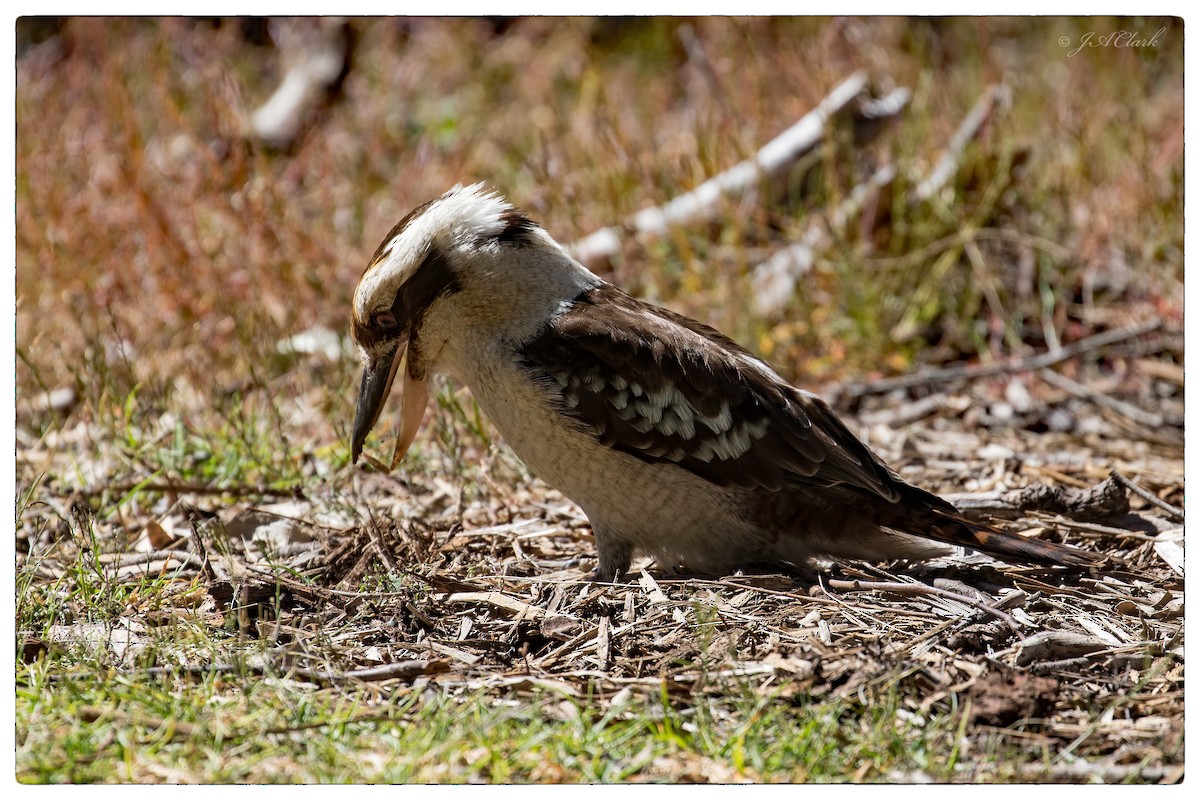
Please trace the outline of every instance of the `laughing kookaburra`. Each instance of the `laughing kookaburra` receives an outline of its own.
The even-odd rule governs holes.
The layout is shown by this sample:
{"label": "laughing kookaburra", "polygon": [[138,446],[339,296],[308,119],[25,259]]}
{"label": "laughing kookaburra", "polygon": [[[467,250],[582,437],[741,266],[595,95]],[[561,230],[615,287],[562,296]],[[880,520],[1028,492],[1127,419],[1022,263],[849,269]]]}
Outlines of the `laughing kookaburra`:
{"label": "laughing kookaburra", "polygon": [[655,556],[661,566],[721,574],[743,567],[800,567],[812,556],[828,555],[871,560],[929,557],[947,552],[946,543],[981,550],[1010,561],[1082,567],[1098,563],[1092,555],[1066,546],[1024,538],[962,519],[951,504],[902,480],[847,428],[820,398],[790,385],[762,361],[713,328],[632,298],[579,264],[536,223],[480,183],[454,189],[409,213],[386,235],[353,293],[352,332],[365,363],[350,449],[356,462],[399,373],[403,407],[393,468],[410,446],[424,418],[431,375],[448,373],[466,386],[510,446],[531,470],[578,504],[592,523],[598,554],[597,579],[619,580],[637,551]]}

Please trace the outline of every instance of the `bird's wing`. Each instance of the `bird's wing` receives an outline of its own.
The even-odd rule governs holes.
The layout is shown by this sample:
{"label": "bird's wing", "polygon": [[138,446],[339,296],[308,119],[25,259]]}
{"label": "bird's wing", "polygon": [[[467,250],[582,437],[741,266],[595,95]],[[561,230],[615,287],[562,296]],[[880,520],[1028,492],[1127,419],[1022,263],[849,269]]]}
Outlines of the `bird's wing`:
{"label": "bird's wing", "polygon": [[850,485],[892,502],[899,500],[900,480],[860,442],[819,398],[791,387],[761,361],[717,331],[675,313],[639,302],[606,283],[581,295],[570,307],[554,318],[543,334],[524,347],[523,357],[528,371],[561,396],[560,411],[584,426],[604,444],[648,462],[671,462],[718,485],[779,489],[789,485]]}

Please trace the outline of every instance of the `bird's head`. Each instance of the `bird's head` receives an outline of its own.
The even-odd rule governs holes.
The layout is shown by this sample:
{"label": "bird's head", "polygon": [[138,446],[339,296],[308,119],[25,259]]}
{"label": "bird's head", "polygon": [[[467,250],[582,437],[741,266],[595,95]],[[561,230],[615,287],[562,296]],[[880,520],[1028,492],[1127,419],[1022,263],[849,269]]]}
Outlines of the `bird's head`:
{"label": "bird's head", "polygon": [[357,462],[365,440],[378,418],[399,371],[403,376],[401,424],[391,467],[403,457],[420,427],[428,397],[427,376],[442,345],[461,328],[488,326],[519,338],[519,325],[532,322],[556,293],[567,294],[598,279],[567,256],[560,246],[526,215],[480,183],[465,187],[460,185],[409,213],[385,237],[365,270],[353,295],[351,328],[364,365],[351,442],[352,461]]}

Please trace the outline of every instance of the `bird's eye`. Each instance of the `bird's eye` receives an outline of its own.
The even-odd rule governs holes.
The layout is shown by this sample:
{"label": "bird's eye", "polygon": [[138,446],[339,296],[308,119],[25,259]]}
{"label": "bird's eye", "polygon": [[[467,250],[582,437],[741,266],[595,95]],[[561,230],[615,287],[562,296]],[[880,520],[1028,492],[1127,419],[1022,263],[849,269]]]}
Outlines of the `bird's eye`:
{"label": "bird's eye", "polygon": [[373,323],[376,327],[386,329],[392,329],[397,326],[396,317],[389,311],[383,311],[376,314],[373,318]]}

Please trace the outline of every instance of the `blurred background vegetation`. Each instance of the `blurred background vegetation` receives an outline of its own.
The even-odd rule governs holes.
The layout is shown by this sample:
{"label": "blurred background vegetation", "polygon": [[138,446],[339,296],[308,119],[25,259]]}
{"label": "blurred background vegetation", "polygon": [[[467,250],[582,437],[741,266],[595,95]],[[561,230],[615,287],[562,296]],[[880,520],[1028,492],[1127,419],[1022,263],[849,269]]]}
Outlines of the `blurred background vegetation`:
{"label": "blurred background vegetation", "polygon": [[[711,221],[624,249],[607,275],[633,293],[716,325],[764,356],[800,385],[818,390],[837,381],[912,370],[920,364],[1004,357],[1069,341],[1134,316],[1182,320],[1183,30],[1182,20],[1071,18],[703,18],[351,19],[351,59],[338,92],[309,117],[301,137],[281,150],[254,141],[246,122],[282,79],[277,25],[260,19],[22,19],[18,22],[16,242],[18,419],[35,441],[70,414],[113,430],[170,416],[176,440],[254,419],[290,441],[291,454],[265,444],[254,457],[267,480],[283,478],[296,453],[322,452],[342,464],[358,366],[352,351],[298,352],[285,344],[295,334],[324,328],[345,337],[350,296],[369,255],[400,215],[458,182],[488,181],[565,243],[664,202],[747,157],[811,109],[845,77],[864,69],[878,92],[911,88],[911,103],[895,127],[856,153],[824,148],[797,191],[751,204],[732,197]],[[793,240],[882,163],[898,168],[885,226],[851,223],[836,231],[784,310],[767,318],[756,311],[747,274],[764,257]],[[1008,87],[1010,101],[968,148],[950,185],[925,202],[911,203],[909,189],[930,170],[965,114],[993,83]],[[1155,46],[1075,48],[1085,34],[1130,29],[1148,37],[1162,28]],[[43,399],[68,388],[66,403]]]}

